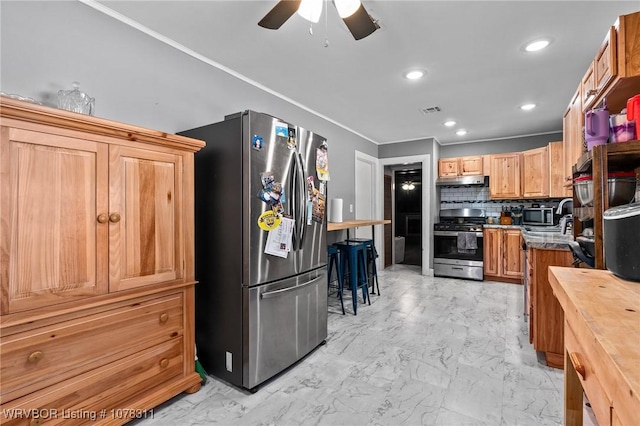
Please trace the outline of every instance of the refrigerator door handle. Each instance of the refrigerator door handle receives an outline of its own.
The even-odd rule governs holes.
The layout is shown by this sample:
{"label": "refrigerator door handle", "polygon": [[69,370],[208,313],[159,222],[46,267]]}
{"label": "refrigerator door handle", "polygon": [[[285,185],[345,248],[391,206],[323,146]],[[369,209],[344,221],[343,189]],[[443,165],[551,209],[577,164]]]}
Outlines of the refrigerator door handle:
{"label": "refrigerator door handle", "polygon": [[298,195],[300,198],[297,204],[298,205],[300,214],[296,218],[296,222],[298,238],[298,249],[302,248],[305,227],[307,219],[306,215],[307,211],[306,193],[306,188],[304,172],[302,164],[301,154],[296,152],[294,156],[296,160],[297,174],[297,185]]}
{"label": "refrigerator door handle", "polygon": [[260,299],[264,299],[277,296],[288,292],[297,290],[311,285],[323,278],[324,278],[324,275],[321,275],[303,284],[297,286],[289,287],[283,289],[266,292],[260,294]]}
{"label": "refrigerator door handle", "polygon": [[295,248],[296,243],[298,239],[297,218],[298,211],[297,210],[298,206],[297,185],[297,179],[296,175],[297,171],[297,157],[290,167],[290,172],[291,178],[289,182],[289,198],[290,196],[289,206],[291,206],[286,209],[290,212],[292,218],[295,220],[295,224],[293,232],[293,247]]}

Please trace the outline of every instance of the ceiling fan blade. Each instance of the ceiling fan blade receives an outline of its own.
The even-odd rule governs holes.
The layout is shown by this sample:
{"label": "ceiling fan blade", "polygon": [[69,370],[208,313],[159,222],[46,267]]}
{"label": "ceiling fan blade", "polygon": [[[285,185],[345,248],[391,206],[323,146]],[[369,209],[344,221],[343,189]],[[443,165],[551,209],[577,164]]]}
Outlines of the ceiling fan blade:
{"label": "ceiling fan blade", "polygon": [[380,28],[374,21],[361,3],[359,7],[351,16],[342,19],[355,39],[358,40],[368,36],[378,29]]}
{"label": "ceiling fan blade", "polygon": [[282,25],[298,10],[301,0],[280,0],[262,19],[258,24],[261,27],[269,29],[278,29]]}

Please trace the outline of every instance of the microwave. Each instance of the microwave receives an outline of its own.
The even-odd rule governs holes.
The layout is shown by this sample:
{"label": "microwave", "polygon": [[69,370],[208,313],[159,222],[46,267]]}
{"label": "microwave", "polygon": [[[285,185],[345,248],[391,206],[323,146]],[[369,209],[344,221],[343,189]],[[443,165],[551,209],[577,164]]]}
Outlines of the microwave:
{"label": "microwave", "polygon": [[541,207],[539,208],[527,208],[523,209],[522,214],[522,223],[525,225],[543,225],[550,226],[554,225],[554,208],[549,208]]}

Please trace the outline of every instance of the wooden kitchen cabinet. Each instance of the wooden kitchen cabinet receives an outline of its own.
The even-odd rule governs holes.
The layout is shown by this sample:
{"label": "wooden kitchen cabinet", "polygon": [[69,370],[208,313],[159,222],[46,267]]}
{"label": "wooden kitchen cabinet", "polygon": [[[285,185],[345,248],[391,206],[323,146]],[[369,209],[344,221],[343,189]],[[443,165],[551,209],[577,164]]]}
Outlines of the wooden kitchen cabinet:
{"label": "wooden kitchen cabinet", "polygon": [[566,250],[536,249],[528,249],[527,257],[528,301],[528,309],[530,325],[530,340],[535,350],[545,353],[548,367],[563,368],[564,341],[563,337],[564,317],[562,308],[553,294],[548,278],[548,266],[572,266],[573,258],[570,251]]}
{"label": "wooden kitchen cabinet", "polygon": [[524,256],[521,249],[522,243],[522,238],[520,229],[516,228],[483,228],[483,251],[484,257],[483,261],[484,273],[484,279],[490,280],[522,284]]}
{"label": "wooden kitchen cabinet", "polygon": [[490,198],[495,199],[507,199],[522,198],[521,181],[521,153],[505,153],[503,154],[494,154],[490,156],[490,177],[489,181],[490,193]]}
{"label": "wooden kitchen cabinet", "polygon": [[581,111],[583,112],[590,108],[593,104],[593,102],[597,93],[596,86],[596,80],[594,63],[592,62],[587,69],[587,70],[581,81],[580,89],[581,107]]}
{"label": "wooden kitchen cabinet", "polygon": [[563,117],[563,139],[564,161],[564,185],[568,190],[573,191],[572,184],[573,175],[572,168],[583,152],[583,132],[584,114],[582,113],[580,87],[578,87]]}
{"label": "wooden kitchen cabinet", "polygon": [[439,177],[464,176],[470,176],[483,175],[483,156],[469,156],[467,157],[445,158],[439,160]]}
{"label": "wooden kitchen cabinet", "polygon": [[522,247],[522,237],[520,229],[508,228],[503,230],[502,246],[504,251],[503,258],[503,269],[502,274],[506,277],[515,278],[519,280],[523,279],[524,257],[521,247]]}
{"label": "wooden kitchen cabinet", "polygon": [[483,156],[470,156],[468,157],[460,157],[460,174],[464,176],[469,175],[474,176],[479,175],[483,175]]}
{"label": "wooden kitchen cabinet", "polygon": [[[119,409],[148,410],[183,391],[198,391],[201,380],[194,366],[194,210],[193,157],[205,142],[4,98],[0,98],[0,210],[3,220],[0,226],[1,285],[0,320],[0,373],[1,423],[13,424],[26,420],[4,418],[7,409],[87,410],[92,411]],[[121,424],[131,419],[109,415],[95,423]]]}
{"label": "wooden kitchen cabinet", "polygon": [[438,163],[439,167],[439,177],[455,176],[459,175],[459,158],[447,158],[445,159],[440,159]]}
{"label": "wooden kitchen cabinet", "polygon": [[564,162],[563,141],[558,141],[548,143],[549,155],[549,177],[550,181],[549,190],[549,198],[563,198],[572,196],[572,188],[569,186],[565,186],[564,171]]}
{"label": "wooden kitchen cabinet", "polygon": [[522,152],[523,170],[523,198],[542,198],[549,197],[550,189],[550,171],[549,150],[547,146]]}

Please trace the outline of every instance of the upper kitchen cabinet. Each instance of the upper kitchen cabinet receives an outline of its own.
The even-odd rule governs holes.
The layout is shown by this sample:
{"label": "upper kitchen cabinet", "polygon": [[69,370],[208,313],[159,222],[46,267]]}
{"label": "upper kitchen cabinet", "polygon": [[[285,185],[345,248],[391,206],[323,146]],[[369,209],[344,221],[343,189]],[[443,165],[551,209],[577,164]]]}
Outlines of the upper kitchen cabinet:
{"label": "upper kitchen cabinet", "polygon": [[549,174],[550,182],[549,197],[554,198],[563,198],[572,196],[572,188],[569,186],[565,186],[564,168],[565,166],[564,162],[563,141],[558,141],[556,142],[550,142],[548,146],[549,158]]}
{"label": "upper kitchen cabinet", "polygon": [[439,159],[439,177],[466,176],[475,176],[484,174],[483,163],[483,156],[466,156],[468,157],[449,158]]}
{"label": "upper kitchen cabinet", "polygon": [[494,154],[490,156],[490,176],[489,181],[490,193],[490,197],[496,199],[513,199],[522,197],[521,174],[521,153],[506,153],[504,154]]}
{"label": "upper kitchen cabinet", "polygon": [[444,177],[459,176],[459,158],[449,158],[447,159],[440,159],[438,163],[438,177]]}
{"label": "upper kitchen cabinet", "polygon": [[529,150],[522,153],[523,167],[523,198],[540,198],[549,197],[550,193],[550,172],[549,149],[546,145],[545,147]]}
{"label": "upper kitchen cabinet", "polygon": [[570,103],[563,117],[563,155],[564,159],[563,176],[564,186],[567,192],[572,192],[572,168],[583,152],[583,139],[582,135],[583,129],[584,115],[582,110],[580,85],[571,99]]}
{"label": "upper kitchen cabinet", "polygon": [[[625,106],[628,98],[638,93],[640,86],[640,12],[627,15],[622,15],[606,33],[603,41],[600,45],[585,77],[589,81],[582,80],[582,111],[601,105],[605,99],[609,110],[613,113],[619,113]],[[588,76],[591,71],[591,77]]]}

